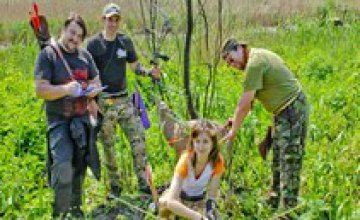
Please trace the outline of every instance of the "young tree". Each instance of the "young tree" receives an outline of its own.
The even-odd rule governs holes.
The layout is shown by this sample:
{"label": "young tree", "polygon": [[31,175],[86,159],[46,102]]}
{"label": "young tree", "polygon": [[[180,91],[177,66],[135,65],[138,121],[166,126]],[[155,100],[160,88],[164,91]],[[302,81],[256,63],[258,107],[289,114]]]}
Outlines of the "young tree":
{"label": "young tree", "polygon": [[194,119],[198,118],[197,114],[194,108],[192,101],[192,97],[190,87],[190,55],[191,43],[191,39],[193,28],[193,17],[192,4],[192,0],[186,0],[187,16],[187,28],[185,45],[184,52],[184,83],[186,98],[188,111],[191,118]]}

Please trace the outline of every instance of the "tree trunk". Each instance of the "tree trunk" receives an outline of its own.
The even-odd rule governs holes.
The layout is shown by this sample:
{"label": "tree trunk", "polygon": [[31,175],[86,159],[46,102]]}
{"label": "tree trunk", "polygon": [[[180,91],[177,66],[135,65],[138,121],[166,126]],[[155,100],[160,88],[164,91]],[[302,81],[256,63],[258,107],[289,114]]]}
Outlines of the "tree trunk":
{"label": "tree trunk", "polygon": [[220,57],[221,49],[223,41],[223,21],[222,23],[223,15],[223,0],[218,0],[218,19],[217,21],[218,31],[215,43],[215,52],[213,64],[213,71],[212,71],[214,75],[213,76],[212,85],[211,87],[212,89],[209,104],[209,109],[211,109],[213,105],[214,98],[216,87],[216,76],[218,72],[218,66],[220,61]]}
{"label": "tree trunk", "polygon": [[149,52],[151,49],[151,42],[149,30],[147,25],[147,22],[145,13],[143,0],[140,0],[140,9],[143,28],[142,30],[144,33],[144,34],[148,48]]}
{"label": "tree trunk", "polygon": [[190,86],[190,59],[191,39],[192,31],[193,29],[192,0],[186,0],[187,14],[187,26],[186,39],[184,51],[184,84],[186,97],[186,101],[189,115],[190,115],[191,119],[195,119],[198,118],[197,114],[193,106],[191,93]]}
{"label": "tree trunk", "polygon": [[210,110],[208,103],[209,101],[209,93],[210,87],[212,84],[213,77],[212,70],[212,65],[210,61],[209,36],[209,24],[205,8],[205,2],[207,1],[198,0],[198,5],[201,17],[203,18],[205,35],[205,53],[207,58],[206,63],[208,70],[208,80],[205,87],[204,99],[203,108],[203,116],[204,118],[208,116],[208,113]]}
{"label": "tree trunk", "polygon": [[155,52],[156,48],[156,33],[157,35],[156,31],[157,9],[157,0],[150,0],[150,19],[151,37],[151,43],[152,51]]}

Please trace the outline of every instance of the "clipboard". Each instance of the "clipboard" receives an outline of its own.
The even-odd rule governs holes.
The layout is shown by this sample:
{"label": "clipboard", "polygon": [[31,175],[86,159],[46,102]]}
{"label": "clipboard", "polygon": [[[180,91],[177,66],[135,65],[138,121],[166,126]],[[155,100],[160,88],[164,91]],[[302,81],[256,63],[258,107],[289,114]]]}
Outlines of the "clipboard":
{"label": "clipboard", "polygon": [[96,92],[100,92],[107,88],[108,86],[107,85],[100,87],[96,88],[92,87],[88,88],[87,89],[82,91],[79,97],[84,96],[86,96],[91,93]]}

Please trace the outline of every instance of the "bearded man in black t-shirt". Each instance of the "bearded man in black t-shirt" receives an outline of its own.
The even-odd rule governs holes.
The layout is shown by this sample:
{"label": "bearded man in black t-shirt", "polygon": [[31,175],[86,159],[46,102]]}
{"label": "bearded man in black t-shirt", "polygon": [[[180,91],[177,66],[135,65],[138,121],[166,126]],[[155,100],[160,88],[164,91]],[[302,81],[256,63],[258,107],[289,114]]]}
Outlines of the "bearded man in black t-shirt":
{"label": "bearded man in black t-shirt", "polygon": [[[86,169],[86,159],[89,148],[89,131],[91,125],[87,108],[93,97],[97,95],[97,90],[100,86],[100,82],[97,68],[91,56],[86,50],[79,47],[81,43],[86,35],[86,27],[82,18],[77,15],[72,15],[65,21],[61,36],[59,40],[44,48],[38,56],[35,66],[35,79],[36,95],[40,98],[45,100],[45,106],[48,125],[48,148],[50,179],[50,184],[54,190],[53,217],[70,215],[76,217],[82,217],[83,213],[81,209],[82,199],[82,187]],[[90,88],[94,89],[91,93]]]}
{"label": "bearded man in black t-shirt", "polygon": [[98,68],[102,85],[108,86],[100,96],[99,105],[104,117],[103,125],[100,134],[100,139],[104,147],[105,161],[110,181],[110,198],[118,198],[121,191],[120,180],[116,159],[115,145],[116,143],[116,125],[119,124],[130,143],[132,149],[133,161],[136,174],[138,178],[140,191],[150,194],[150,189],[146,180],[145,169],[147,162],[145,148],[145,133],[139,117],[135,112],[134,106],[128,96],[126,72],[127,62],[130,67],[137,75],[148,76],[158,79],[160,78],[160,71],[157,67],[149,71],[140,64],[131,39],[124,34],[118,32],[121,19],[120,7],[113,3],[109,3],[104,8],[102,17],[104,28],[102,32],[94,36],[88,41],[87,48],[93,57]]}

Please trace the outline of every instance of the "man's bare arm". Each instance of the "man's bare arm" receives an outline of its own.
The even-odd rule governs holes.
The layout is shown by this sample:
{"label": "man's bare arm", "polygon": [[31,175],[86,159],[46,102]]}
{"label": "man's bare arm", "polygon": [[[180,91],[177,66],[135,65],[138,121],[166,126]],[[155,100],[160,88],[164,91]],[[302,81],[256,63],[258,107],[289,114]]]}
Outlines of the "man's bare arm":
{"label": "man's bare arm", "polygon": [[252,102],[254,99],[256,91],[246,91],[248,92],[244,92],[244,93],[240,99],[240,100],[235,111],[233,119],[233,123],[231,131],[232,132],[234,136],[240,127],[244,119],[247,115],[251,109],[252,105]]}
{"label": "man's bare arm", "polygon": [[67,84],[61,85],[53,85],[47,80],[37,80],[35,81],[36,93],[37,97],[47,100],[55,100],[71,94],[74,89],[76,89],[76,88],[78,83],[74,81]]}

